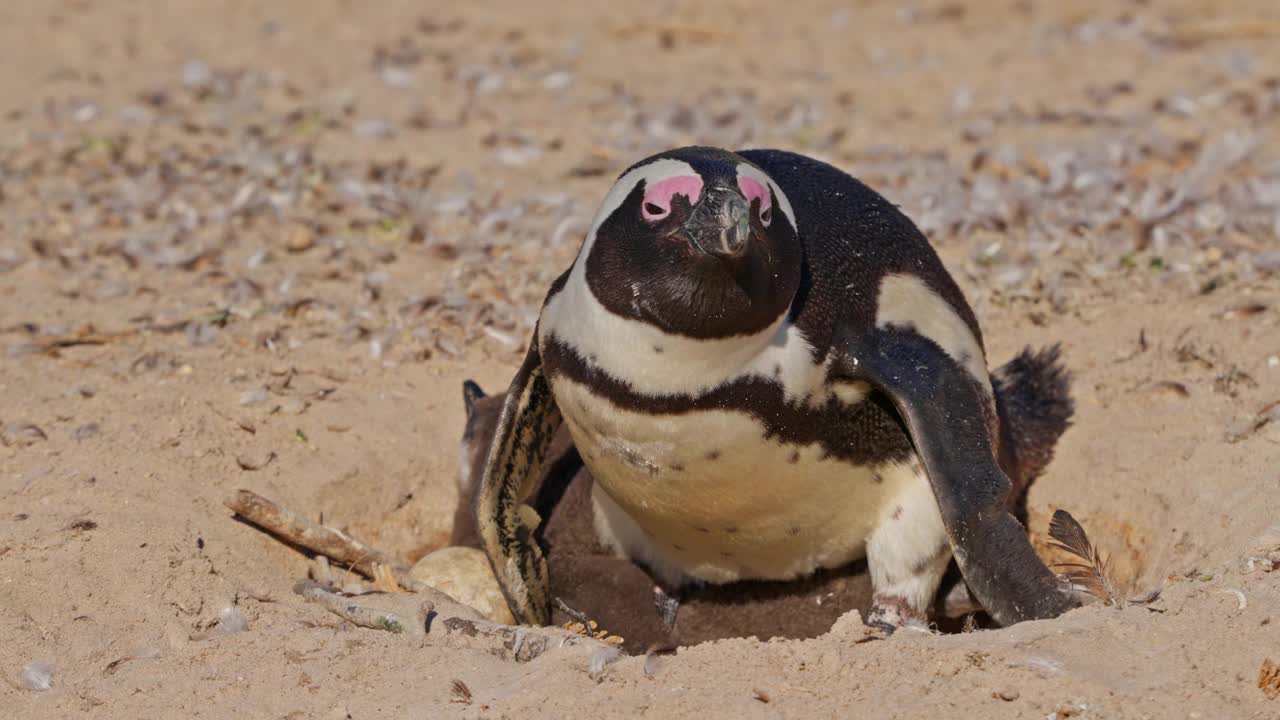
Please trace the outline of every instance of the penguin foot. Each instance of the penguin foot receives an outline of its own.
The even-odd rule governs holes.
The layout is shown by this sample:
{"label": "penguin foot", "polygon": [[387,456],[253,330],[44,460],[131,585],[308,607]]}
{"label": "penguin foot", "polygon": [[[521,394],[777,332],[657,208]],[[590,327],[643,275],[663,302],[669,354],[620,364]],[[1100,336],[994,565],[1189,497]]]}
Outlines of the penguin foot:
{"label": "penguin foot", "polygon": [[913,608],[906,599],[898,596],[881,594],[876,594],[873,598],[873,604],[864,622],[867,626],[878,629],[890,634],[903,627],[912,627],[918,629],[927,629],[927,616],[923,611]]}

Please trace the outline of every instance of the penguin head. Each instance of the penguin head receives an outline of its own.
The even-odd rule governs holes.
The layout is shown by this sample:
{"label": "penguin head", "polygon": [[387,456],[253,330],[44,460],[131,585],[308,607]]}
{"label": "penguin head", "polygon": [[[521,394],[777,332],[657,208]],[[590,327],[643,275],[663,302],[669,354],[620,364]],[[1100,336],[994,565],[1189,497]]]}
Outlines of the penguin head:
{"label": "penguin head", "polygon": [[758,333],[787,313],[799,283],[802,254],[789,201],[768,175],[740,155],[716,148],[685,147],[646,158],[623,173],[601,205],[580,258],[590,290],[611,312],[660,327],[665,332],[698,338],[715,338]]}

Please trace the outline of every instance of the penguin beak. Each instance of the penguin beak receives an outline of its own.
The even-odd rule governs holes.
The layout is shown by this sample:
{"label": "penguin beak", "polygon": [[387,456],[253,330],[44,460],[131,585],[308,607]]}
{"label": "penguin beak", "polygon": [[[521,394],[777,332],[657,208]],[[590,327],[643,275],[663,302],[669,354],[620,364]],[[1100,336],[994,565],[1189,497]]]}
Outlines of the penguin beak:
{"label": "penguin beak", "polygon": [[746,250],[751,234],[750,217],[750,207],[743,195],[736,189],[723,186],[712,186],[704,190],[702,197],[686,222],[681,226],[680,231],[691,244],[707,255],[726,259],[738,257]]}

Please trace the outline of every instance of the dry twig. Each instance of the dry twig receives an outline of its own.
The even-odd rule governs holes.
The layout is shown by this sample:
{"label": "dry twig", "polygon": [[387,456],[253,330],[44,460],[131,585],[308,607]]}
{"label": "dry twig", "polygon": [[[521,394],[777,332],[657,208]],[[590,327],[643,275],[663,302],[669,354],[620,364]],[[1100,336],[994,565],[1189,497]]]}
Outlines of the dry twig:
{"label": "dry twig", "polygon": [[319,604],[340,617],[360,627],[385,630],[394,634],[408,633],[415,636],[424,635],[427,617],[434,609],[434,604],[425,600],[419,607],[417,622],[409,623],[398,614],[361,605],[352,601],[348,598],[325,589],[312,580],[299,580],[294,587],[294,591],[309,601]]}
{"label": "dry twig", "polygon": [[285,540],[355,569],[375,581],[375,587],[403,587],[418,597],[398,593],[393,596],[403,601],[417,601],[414,620],[408,620],[407,615],[363,604],[335,591],[327,572],[328,562],[318,560],[311,572],[320,581],[300,580],[294,585],[294,592],[358,626],[417,637],[458,638],[464,646],[478,648],[522,662],[534,659],[551,648],[580,646],[593,652],[600,649],[616,650],[613,639],[603,640],[563,629],[504,625],[480,619],[474,611],[426,584],[411,578],[404,563],[341,532],[315,523],[253,492],[241,490],[223,502],[241,517]]}
{"label": "dry twig", "polygon": [[[241,489],[223,502],[226,506],[251,523],[289,542],[325,556],[376,581],[380,581],[380,565],[388,568],[396,584],[405,589],[416,592],[426,589],[426,585],[412,578],[409,573],[410,568],[401,561],[342,532],[313,522],[254,492]],[[383,575],[383,586],[388,586]]]}
{"label": "dry twig", "polygon": [[299,580],[293,590],[306,599],[359,626],[423,638],[456,638],[466,647],[483,650],[520,662],[527,662],[554,648],[579,646],[593,652],[600,649],[617,649],[608,643],[558,628],[503,625],[464,615],[471,614],[438,591],[428,590],[417,605],[416,617],[412,623],[401,614],[364,605],[340,594],[325,589],[312,580]]}

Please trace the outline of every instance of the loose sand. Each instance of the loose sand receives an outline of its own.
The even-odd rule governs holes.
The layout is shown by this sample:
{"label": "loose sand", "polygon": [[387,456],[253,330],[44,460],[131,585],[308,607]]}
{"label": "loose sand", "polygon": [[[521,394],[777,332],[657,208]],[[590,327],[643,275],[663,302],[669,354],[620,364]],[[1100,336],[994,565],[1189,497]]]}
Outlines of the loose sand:
{"label": "loose sand", "polygon": [[[1280,703],[1258,686],[1263,663],[1280,653],[1280,410],[1280,10],[1274,2],[662,3],[630,12],[606,3],[252,2],[11,0],[0,5],[0,669],[0,714],[12,717],[667,717],[696,712],[707,717],[1280,717]],[[908,634],[861,644],[855,617],[814,641],[713,641],[660,659],[647,675],[643,657],[618,660],[598,682],[582,663],[552,652],[528,664],[349,626],[290,592],[306,558],[229,515],[221,498],[249,487],[413,561],[445,541],[452,515],[463,378],[500,389],[514,372],[545,286],[571,259],[595,204],[621,167],[661,147],[692,142],[792,147],[851,169],[901,205],[927,230],[980,313],[993,366],[1025,346],[1060,341],[1076,382],[1077,418],[1030,497],[1032,531],[1041,543],[1053,509],[1068,508],[1112,557],[1117,577],[1135,592],[1164,588],[1150,607],[1086,607],[1053,621],[954,635]],[[218,619],[234,605],[248,628],[224,634]],[[470,688],[469,705],[450,692],[454,679]]]}

